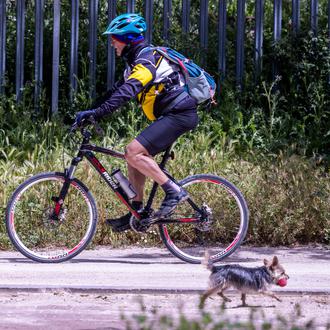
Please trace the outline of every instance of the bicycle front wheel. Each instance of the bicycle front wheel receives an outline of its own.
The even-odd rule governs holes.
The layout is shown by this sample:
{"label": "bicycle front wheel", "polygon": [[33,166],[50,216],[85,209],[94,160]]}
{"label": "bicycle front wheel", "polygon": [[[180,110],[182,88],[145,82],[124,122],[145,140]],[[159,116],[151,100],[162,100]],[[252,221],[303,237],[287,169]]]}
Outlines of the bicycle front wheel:
{"label": "bicycle front wheel", "polygon": [[94,199],[83,183],[74,178],[70,183],[68,191],[57,218],[55,220],[52,216],[57,199],[65,180],[64,173],[41,173],[30,178],[20,185],[15,191],[8,204],[6,212],[6,228],[9,236],[14,246],[25,256],[37,262],[52,263],[56,263],[68,260],[80,253],[87,245],[93,237],[96,229],[97,219],[97,210]]}
{"label": "bicycle front wheel", "polygon": [[245,237],[248,227],[248,219],[249,215],[246,201],[240,191],[231,183],[225,179],[214,175],[195,175],[186,178],[179,183],[189,192],[190,199],[198,208],[204,212],[203,216],[193,208],[189,200],[179,204],[169,219],[176,221],[175,223],[163,224],[159,226],[161,238],[168,249],[177,257],[189,263],[201,263],[206,250],[210,252],[211,259],[215,262],[222,260],[234,252],[240,245]]}

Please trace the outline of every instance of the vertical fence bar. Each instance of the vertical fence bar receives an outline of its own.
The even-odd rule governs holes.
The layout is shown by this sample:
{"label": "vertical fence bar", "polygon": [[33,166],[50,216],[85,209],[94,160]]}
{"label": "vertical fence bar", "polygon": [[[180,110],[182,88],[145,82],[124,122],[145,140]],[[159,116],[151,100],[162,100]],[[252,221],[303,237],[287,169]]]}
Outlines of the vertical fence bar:
{"label": "vertical fence bar", "polygon": [[182,0],[182,29],[183,33],[187,33],[189,32],[190,20],[190,12],[191,0]]}
{"label": "vertical fence bar", "polygon": [[17,35],[16,40],[16,101],[20,101],[22,96],[23,87],[24,81],[24,44],[25,22],[25,0],[17,0],[17,13],[16,30],[17,28],[16,35]]}
{"label": "vertical fence bar", "polygon": [[77,81],[78,71],[78,55],[79,21],[79,0],[71,0],[71,29],[70,52],[70,102],[73,103],[74,95],[77,91],[78,85]]}
{"label": "vertical fence bar", "polygon": [[[328,39],[329,41],[328,46],[329,52],[330,50],[330,0],[328,0],[328,7],[327,11],[328,17]],[[330,74],[329,72],[328,79],[328,83],[330,86]]]}
{"label": "vertical fence bar", "polygon": [[187,34],[189,31],[189,26],[190,8],[191,0],[182,0],[182,29],[183,33]]}
{"label": "vertical fence bar", "polygon": [[135,2],[137,1],[133,0],[128,0],[127,3],[127,13],[134,13],[135,11]]}
{"label": "vertical fence bar", "polygon": [[316,37],[317,33],[318,19],[318,0],[311,0],[311,5],[310,9],[311,17],[310,15],[311,25],[311,29],[313,33]]}
{"label": "vertical fence bar", "polygon": [[330,0],[328,0],[328,7],[327,11],[328,17],[328,31],[329,45],[330,47]]}
{"label": "vertical fence bar", "polygon": [[59,83],[59,64],[60,42],[60,0],[54,0],[53,5],[53,15],[54,19],[53,28],[53,48],[52,71],[52,104],[51,108],[52,114],[57,113],[58,109],[58,105]]}
{"label": "vertical fence bar", "polygon": [[6,65],[6,0],[0,0],[0,95],[4,94],[5,79]]}
{"label": "vertical fence bar", "polygon": [[274,24],[273,28],[274,32],[274,40],[275,42],[279,41],[281,37],[282,23],[282,0],[274,0]]}
{"label": "vertical fence bar", "polygon": [[172,0],[163,0],[164,2],[163,21],[163,38],[165,42],[165,45],[168,45],[169,37],[170,37],[169,33],[170,25],[170,19],[172,11]]}
{"label": "vertical fence bar", "polygon": [[300,0],[292,0],[292,25],[293,35],[297,35],[299,33],[300,27]]}
{"label": "vertical fence bar", "polygon": [[201,63],[204,67],[206,64],[206,57],[208,45],[208,0],[201,0],[200,11],[200,39],[201,53],[202,51],[201,58]]}
{"label": "vertical fence bar", "polygon": [[330,0],[328,0],[328,7],[327,11],[328,17],[328,33],[329,45],[329,49],[330,47]]}
{"label": "vertical fence bar", "polygon": [[[110,37],[107,37],[107,89],[110,90],[114,86],[115,80],[115,53],[114,49],[111,45],[111,41]],[[115,18],[116,14],[116,0],[108,0],[108,23],[109,23]]]}
{"label": "vertical fence bar", "polygon": [[255,7],[255,54],[254,58],[255,62],[255,81],[257,81],[260,76],[262,68],[263,45],[263,41],[264,19],[264,0],[256,0]]}
{"label": "vertical fence bar", "polygon": [[[275,43],[279,41],[281,39],[282,21],[282,0],[274,0],[274,8],[273,21],[274,41]],[[277,63],[276,59],[273,63],[273,79],[275,79],[275,77],[279,75],[278,61]]]}
{"label": "vertical fence bar", "polygon": [[242,88],[243,75],[244,65],[244,46],[245,24],[245,0],[237,0],[237,22],[236,45],[236,56],[235,60],[236,64],[236,71],[235,75],[236,79],[236,84],[240,91]]}
{"label": "vertical fence bar", "polygon": [[147,25],[147,30],[145,35],[147,43],[152,43],[152,32],[153,14],[153,0],[145,0],[145,17]]}
{"label": "vertical fence bar", "polygon": [[43,79],[43,33],[44,27],[43,23],[44,17],[44,0],[36,0],[35,3],[35,58],[34,62],[35,84],[34,103],[36,111],[39,112],[40,110],[40,101],[41,91]]}
{"label": "vertical fence bar", "polygon": [[90,59],[89,65],[90,87],[90,98],[95,100],[96,92],[96,60],[97,38],[97,29],[98,7],[98,0],[89,0],[89,61]]}
{"label": "vertical fence bar", "polygon": [[226,24],[227,18],[226,9],[227,5],[226,4],[226,0],[219,0],[218,15],[218,68],[220,75],[219,79],[218,86],[220,86],[220,83],[224,80],[226,73]]}

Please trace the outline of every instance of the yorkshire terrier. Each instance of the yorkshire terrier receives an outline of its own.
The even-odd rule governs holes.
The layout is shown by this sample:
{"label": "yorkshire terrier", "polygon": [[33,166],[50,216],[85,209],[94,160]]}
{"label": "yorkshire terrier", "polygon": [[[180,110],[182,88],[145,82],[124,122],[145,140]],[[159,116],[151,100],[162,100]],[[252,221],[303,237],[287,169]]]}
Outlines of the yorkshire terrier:
{"label": "yorkshire terrier", "polygon": [[277,256],[274,256],[271,262],[265,259],[264,260],[264,266],[260,267],[250,268],[234,264],[214,266],[208,252],[206,252],[202,263],[211,271],[209,278],[209,288],[202,296],[200,302],[200,307],[203,307],[206,299],[213,294],[217,294],[223,298],[224,302],[231,302],[231,300],[222,293],[229,288],[234,288],[241,292],[242,307],[247,306],[246,301],[246,293],[259,293],[273,298],[281,302],[281,299],[268,289],[272,285],[285,286],[289,277],[285,272],[284,268],[279,263]]}

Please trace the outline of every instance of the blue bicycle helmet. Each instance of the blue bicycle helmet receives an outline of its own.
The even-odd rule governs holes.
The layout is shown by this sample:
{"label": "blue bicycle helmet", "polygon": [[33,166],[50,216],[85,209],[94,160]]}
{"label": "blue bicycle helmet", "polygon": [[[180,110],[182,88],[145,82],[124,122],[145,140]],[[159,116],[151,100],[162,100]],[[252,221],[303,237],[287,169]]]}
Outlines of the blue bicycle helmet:
{"label": "blue bicycle helmet", "polygon": [[125,35],[128,34],[141,34],[147,30],[147,25],[143,17],[140,16],[136,14],[127,13],[119,16],[112,20],[106,30],[103,34]]}

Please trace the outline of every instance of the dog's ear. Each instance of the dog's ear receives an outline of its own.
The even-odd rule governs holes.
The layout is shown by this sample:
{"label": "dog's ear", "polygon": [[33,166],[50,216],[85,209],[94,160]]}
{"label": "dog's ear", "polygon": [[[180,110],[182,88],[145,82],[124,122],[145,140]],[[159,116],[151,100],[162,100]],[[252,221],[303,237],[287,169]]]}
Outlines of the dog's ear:
{"label": "dog's ear", "polygon": [[278,261],[278,260],[277,256],[274,256],[272,262],[272,266],[277,266],[279,262]]}
{"label": "dog's ear", "polygon": [[264,262],[264,266],[268,266],[269,263],[267,259],[264,259],[263,262]]}

